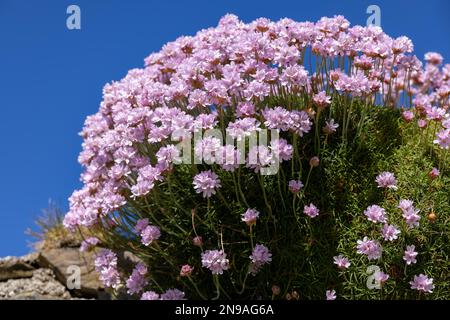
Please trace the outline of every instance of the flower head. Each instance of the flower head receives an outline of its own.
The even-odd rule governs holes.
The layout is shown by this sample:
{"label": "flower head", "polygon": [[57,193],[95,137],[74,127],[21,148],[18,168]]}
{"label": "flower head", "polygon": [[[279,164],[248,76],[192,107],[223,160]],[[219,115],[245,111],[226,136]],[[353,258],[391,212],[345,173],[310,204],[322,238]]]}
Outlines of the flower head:
{"label": "flower head", "polygon": [[260,269],[263,265],[270,263],[272,260],[272,255],[269,251],[268,248],[263,245],[259,244],[257,244],[253,250],[252,253],[249,257],[251,261],[250,270],[251,274],[256,274]]}
{"label": "flower head", "polygon": [[339,124],[334,122],[334,119],[331,119],[325,122],[325,126],[322,128],[323,132],[327,134],[331,134],[335,132],[339,126]]}
{"label": "flower head", "polygon": [[384,284],[389,278],[389,275],[379,270],[377,271],[375,271],[374,276],[373,274],[375,281],[376,281],[380,283],[380,285]]}
{"label": "flower head", "polygon": [[187,264],[181,267],[180,274],[181,277],[185,277],[190,276],[194,268],[191,266]]}
{"label": "flower head", "polygon": [[336,291],[334,290],[326,290],[326,300],[335,300],[336,298]]}
{"label": "flower head", "polygon": [[177,289],[168,289],[167,291],[162,294],[161,293],[160,300],[186,300],[185,297],[185,293]]}
{"label": "flower head", "polygon": [[290,180],[288,184],[289,190],[294,194],[299,192],[304,185],[303,184],[300,180]]}
{"label": "flower head", "polygon": [[400,234],[400,230],[395,226],[394,225],[384,224],[381,230],[382,235],[385,241],[392,241],[397,239],[399,234]]}
{"label": "flower head", "polygon": [[344,270],[342,269],[347,269],[351,264],[347,258],[342,255],[338,255],[333,257],[334,263],[335,264],[337,265],[339,269]]}
{"label": "flower head", "polygon": [[415,247],[414,245],[410,245],[408,246],[407,246],[405,251],[404,252],[403,260],[405,261],[407,265],[414,264],[417,262],[416,258],[418,254],[419,253],[415,251]]}
{"label": "flower head", "polygon": [[397,190],[397,181],[393,173],[389,172],[382,172],[376,177],[376,181],[378,185],[379,188],[385,188],[390,189]]}
{"label": "flower head", "polygon": [[311,203],[310,205],[305,205],[304,208],[304,213],[310,217],[313,218],[319,215],[319,210],[315,205]]}
{"label": "flower head", "polygon": [[80,247],[80,251],[82,252],[87,251],[98,244],[100,241],[98,238],[94,237],[88,237],[81,243]]}
{"label": "flower head", "polygon": [[364,215],[368,218],[368,220],[375,223],[379,222],[384,223],[387,221],[386,213],[384,209],[377,205],[371,205],[364,211]]}
{"label": "flower head", "polygon": [[160,299],[160,295],[157,293],[153,291],[146,291],[148,292],[144,292],[141,297],[141,300],[158,300]]}
{"label": "flower head", "polygon": [[197,193],[203,193],[203,198],[208,198],[212,196],[212,195],[216,193],[216,188],[220,188],[221,186],[220,180],[216,174],[210,170],[208,170],[200,173],[195,176],[193,181],[194,189],[195,189]]}
{"label": "flower head", "polygon": [[223,271],[228,270],[229,266],[229,261],[226,257],[228,256],[221,250],[208,250],[204,252],[203,252],[201,256],[201,258],[202,266],[207,268],[212,271],[212,274],[223,274]]}
{"label": "flower head", "polygon": [[431,179],[435,179],[440,175],[440,171],[437,168],[433,167],[431,171],[428,174],[429,178]]}
{"label": "flower head", "polygon": [[413,289],[427,293],[432,293],[435,287],[433,284],[433,279],[423,274],[418,274],[420,275],[415,275],[413,279],[410,283],[411,287],[411,289]]}
{"label": "flower head", "polygon": [[143,229],[141,233],[141,241],[145,246],[149,246],[152,242],[158,239],[161,235],[160,229],[158,227],[151,225],[149,225]]}
{"label": "flower head", "polygon": [[258,219],[260,212],[255,209],[253,209],[249,208],[245,213],[241,215],[241,220],[250,226],[251,225],[255,224],[257,219]]}
{"label": "flower head", "polygon": [[131,275],[126,282],[126,286],[128,289],[127,293],[131,294],[135,294],[138,293],[143,290],[143,289],[148,282],[146,281],[147,267],[142,263],[138,263],[133,271]]}
{"label": "flower head", "polygon": [[369,239],[366,237],[364,237],[363,240],[358,240],[357,243],[357,253],[366,255],[367,256],[369,260],[375,260],[379,259],[382,255],[382,248],[380,244],[377,241]]}

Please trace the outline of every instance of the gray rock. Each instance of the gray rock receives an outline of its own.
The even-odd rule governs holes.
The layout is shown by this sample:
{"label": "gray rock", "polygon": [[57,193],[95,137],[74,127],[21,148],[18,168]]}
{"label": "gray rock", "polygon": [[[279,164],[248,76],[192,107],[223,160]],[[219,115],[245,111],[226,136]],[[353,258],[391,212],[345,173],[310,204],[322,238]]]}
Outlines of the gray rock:
{"label": "gray rock", "polygon": [[0,259],[0,281],[4,281],[10,279],[29,278],[33,276],[33,272],[37,266],[37,261],[38,253],[33,253],[22,257],[14,257],[10,256]]}
{"label": "gray rock", "polygon": [[67,289],[59,282],[55,278],[53,272],[49,269],[37,269],[32,271],[32,275],[30,278],[14,279],[10,279],[4,282],[0,282],[0,299],[34,300],[41,299],[71,299],[71,296]]}
{"label": "gray rock", "polygon": [[49,268],[54,272],[56,277],[62,284],[67,285],[68,279],[73,273],[74,267],[79,268],[80,274],[80,288],[71,290],[74,295],[79,297],[98,298],[104,299],[108,296],[104,293],[104,288],[98,277],[100,277],[94,268],[94,257],[93,253],[87,252],[80,252],[78,248],[57,248],[55,249],[45,250],[40,253],[38,260],[40,265],[44,267]]}

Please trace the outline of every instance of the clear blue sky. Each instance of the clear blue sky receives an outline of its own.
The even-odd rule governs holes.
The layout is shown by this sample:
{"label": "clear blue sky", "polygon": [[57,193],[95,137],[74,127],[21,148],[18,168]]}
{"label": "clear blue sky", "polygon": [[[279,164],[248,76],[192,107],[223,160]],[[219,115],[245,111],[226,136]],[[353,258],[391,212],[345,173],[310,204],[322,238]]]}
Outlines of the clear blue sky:
{"label": "clear blue sky", "polygon": [[[96,112],[101,99],[101,90],[105,83],[122,78],[130,68],[142,67],[144,57],[180,35],[192,35],[199,29],[214,26],[225,13],[234,13],[247,22],[262,16],[276,20],[287,17],[300,21],[314,21],[325,15],[343,14],[354,24],[365,24],[367,18],[366,9],[369,4],[380,5],[383,30],[392,36],[407,35],[414,41],[416,54],[421,58],[426,51],[439,51],[450,61],[450,18],[450,0],[409,1],[341,0],[290,1],[206,0],[202,1],[74,0],[42,0],[38,1],[0,0],[0,140],[1,144],[0,163],[1,176],[0,191],[0,255],[21,255],[29,251],[24,230],[33,226],[33,220],[48,203],[49,198],[55,199],[66,211],[68,197],[74,189],[80,187],[79,176],[81,169],[77,162],[82,139],[76,134],[81,130],[85,117]],[[69,31],[66,27],[66,7],[76,3],[81,9],[81,30]]]}

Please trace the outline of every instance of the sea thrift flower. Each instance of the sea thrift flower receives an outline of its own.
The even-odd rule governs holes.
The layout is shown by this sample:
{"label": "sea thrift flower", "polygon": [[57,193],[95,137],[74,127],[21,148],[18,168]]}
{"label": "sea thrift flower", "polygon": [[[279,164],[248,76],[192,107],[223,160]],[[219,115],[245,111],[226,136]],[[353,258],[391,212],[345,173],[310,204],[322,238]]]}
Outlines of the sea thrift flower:
{"label": "sea thrift flower", "polygon": [[440,175],[440,171],[436,168],[434,167],[428,174],[428,175],[430,178],[431,179],[435,179]]}
{"label": "sea thrift flower", "polygon": [[438,53],[434,52],[429,52],[425,54],[425,61],[426,61],[434,65],[438,65],[442,63],[443,59],[442,55]]}
{"label": "sea thrift flower", "polygon": [[182,266],[180,272],[180,276],[185,277],[190,276],[194,268],[187,264]]}
{"label": "sea thrift flower", "polygon": [[382,172],[376,177],[376,181],[378,185],[379,188],[386,188],[390,189],[397,190],[397,185],[396,187],[397,181],[393,173],[389,172]]}
{"label": "sea thrift flower", "polygon": [[80,247],[80,251],[83,252],[87,251],[98,244],[100,241],[98,238],[94,237],[88,237],[81,243]]}
{"label": "sea thrift flower", "polygon": [[257,218],[258,219],[260,212],[255,209],[250,209],[249,207],[245,213],[241,215],[241,220],[247,224],[249,226],[250,226],[256,223]]}
{"label": "sea thrift flower", "polygon": [[148,292],[144,292],[141,297],[141,300],[158,300],[160,299],[160,295],[157,293],[153,291],[146,291]]}
{"label": "sea thrift flower", "polygon": [[165,293],[161,294],[160,299],[161,300],[186,300],[185,297],[185,293],[177,289],[168,289]]}
{"label": "sea thrift flower", "polygon": [[367,255],[367,256],[369,260],[375,260],[380,258],[382,254],[382,248],[380,244],[377,241],[368,239],[368,237],[364,237],[363,240],[358,240],[357,243],[357,253]]}
{"label": "sea thrift flower", "polygon": [[405,251],[404,252],[403,260],[407,262],[406,263],[407,265],[414,264],[417,262],[416,258],[418,254],[419,253],[415,251],[415,246],[413,245],[409,245],[411,246],[407,246]]}
{"label": "sea thrift flower", "polygon": [[149,246],[152,242],[158,239],[161,235],[161,233],[158,227],[151,225],[149,225],[143,229],[141,233],[141,241],[145,246]]}
{"label": "sea thrift flower", "polygon": [[223,274],[223,271],[228,270],[229,266],[229,261],[226,257],[228,256],[221,250],[208,250],[203,253],[202,252],[201,258],[202,266],[208,268],[212,273],[213,274]]}
{"label": "sea thrift flower", "polygon": [[336,291],[334,290],[326,290],[326,300],[335,300],[336,298]]}
{"label": "sea thrift flower", "polygon": [[297,193],[302,189],[300,188],[304,187],[303,183],[299,180],[290,180],[288,184],[289,189],[293,194]]}
{"label": "sea thrift flower", "polygon": [[311,167],[315,167],[319,166],[320,162],[320,161],[319,157],[315,156],[311,158],[309,162],[309,163]]}
{"label": "sea thrift flower", "polygon": [[423,274],[418,274],[420,275],[415,275],[413,279],[410,283],[411,287],[411,289],[413,289],[427,293],[432,293],[435,287],[433,284],[433,280],[432,278],[428,278],[427,276]]}
{"label": "sea thrift flower", "polygon": [[374,276],[375,281],[379,282],[381,284],[379,285],[383,285],[389,278],[389,275],[381,271],[375,271]]}
{"label": "sea thrift flower", "polygon": [[208,170],[200,173],[195,176],[193,181],[194,189],[195,189],[197,193],[203,193],[203,197],[205,198],[209,198],[210,197],[214,194],[216,194],[216,188],[220,188],[221,186],[220,181],[218,177],[215,173],[210,170]]}
{"label": "sea thrift flower", "polygon": [[96,270],[100,275],[100,279],[105,286],[105,287],[109,287],[116,288],[120,283],[120,277],[119,273],[117,269],[117,257],[115,253],[108,249],[102,249],[99,253],[95,258],[94,265]]}
{"label": "sea thrift flower", "polygon": [[331,97],[326,95],[326,93],[325,91],[321,91],[313,96],[313,100],[316,105],[320,108],[322,108],[328,106],[331,102]]}
{"label": "sea thrift flower", "polygon": [[283,161],[287,161],[291,159],[293,153],[293,149],[292,145],[288,144],[286,140],[284,139],[279,139],[270,142],[271,147],[270,147],[272,151],[278,158],[279,159]]}
{"label": "sea thrift flower", "polygon": [[336,123],[335,124],[334,119],[331,119],[325,122],[325,126],[322,128],[323,132],[327,134],[331,134],[335,132],[339,126],[340,125]]}
{"label": "sea thrift flower", "polygon": [[404,199],[400,200],[398,208],[402,210],[403,214],[402,215],[408,227],[409,228],[413,228],[419,226],[419,221],[421,217],[417,213],[421,210],[416,210],[413,205],[413,201],[407,199]]}
{"label": "sea thrift flower", "polygon": [[433,140],[433,143],[438,144],[443,149],[449,149],[450,147],[450,129],[443,129],[436,133],[436,135],[437,139]]}
{"label": "sea thrift flower", "polygon": [[387,220],[386,213],[384,209],[377,205],[372,205],[367,208],[364,212],[365,216],[367,217],[369,221],[376,223],[379,222],[383,223],[387,222]]}
{"label": "sea thrift flower", "polygon": [[403,119],[407,122],[411,122],[414,118],[414,113],[412,111],[408,110],[406,112],[405,110],[402,114]]}
{"label": "sea thrift flower", "polygon": [[147,273],[147,267],[142,263],[138,263],[133,271],[131,275],[126,282],[126,286],[128,289],[127,293],[131,294],[135,294],[140,292],[145,286],[148,283],[145,277]]}
{"label": "sea thrift flower", "polygon": [[146,218],[142,219],[139,219],[136,224],[134,228],[134,229],[137,233],[141,233],[149,224],[149,220]]}
{"label": "sea thrift flower", "polygon": [[305,205],[304,208],[304,213],[310,217],[313,218],[319,215],[319,210],[315,205],[311,203],[310,205]]}
{"label": "sea thrift flower", "polygon": [[427,122],[427,121],[423,119],[419,119],[417,123],[419,128],[424,129],[426,128],[428,123]]}
{"label": "sea thrift flower", "polygon": [[347,258],[342,255],[338,255],[333,257],[334,263],[335,264],[337,265],[339,269],[343,270],[348,268],[351,264]]}
{"label": "sea thrift flower", "polygon": [[384,240],[388,241],[392,241],[397,239],[398,238],[398,234],[400,234],[400,230],[395,226],[394,225],[384,224],[381,231]]}
{"label": "sea thrift flower", "polygon": [[250,272],[254,275],[259,272],[260,268],[264,265],[270,263],[272,260],[272,255],[269,251],[268,248],[263,245],[259,244],[257,244],[253,250],[251,255],[248,257],[251,259]]}

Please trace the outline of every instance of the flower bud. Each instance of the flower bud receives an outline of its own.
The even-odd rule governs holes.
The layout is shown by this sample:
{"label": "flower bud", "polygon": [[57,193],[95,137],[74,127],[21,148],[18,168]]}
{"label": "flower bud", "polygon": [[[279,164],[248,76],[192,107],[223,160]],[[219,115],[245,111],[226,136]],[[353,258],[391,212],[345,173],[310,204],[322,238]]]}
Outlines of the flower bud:
{"label": "flower bud", "polygon": [[195,237],[194,237],[192,241],[194,246],[201,247],[202,247],[203,243],[203,240],[201,236],[197,236]]}
{"label": "flower bud", "polygon": [[320,159],[316,156],[315,156],[311,158],[309,162],[309,163],[311,167],[315,167],[319,166],[320,162]]}
{"label": "flower bud", "polygon": [[190,276],[194,268],[187,264],[181,267],[180,274],[181,277],[185,277]]}

